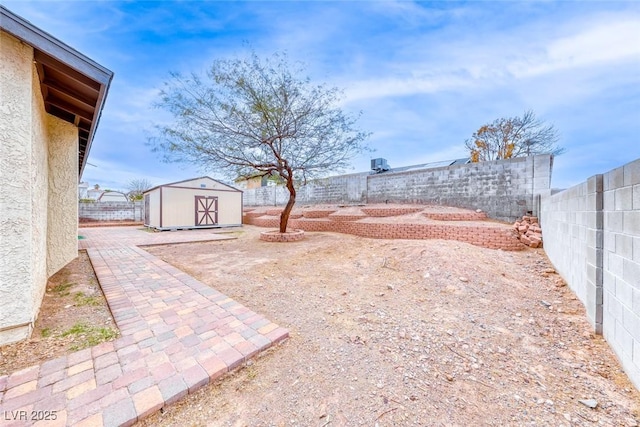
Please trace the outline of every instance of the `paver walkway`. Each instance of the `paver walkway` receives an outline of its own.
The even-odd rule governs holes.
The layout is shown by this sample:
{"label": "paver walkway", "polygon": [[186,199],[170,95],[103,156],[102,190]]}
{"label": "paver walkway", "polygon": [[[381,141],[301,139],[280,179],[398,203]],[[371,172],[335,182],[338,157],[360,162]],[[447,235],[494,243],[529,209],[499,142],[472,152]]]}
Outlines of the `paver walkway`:
{"label": "paver walkway", "polygon": [[79,241],[79,246],[86,249],[121,334],[121,338],[0,377],[0,426],[112,426],[129,425],[209,383],[268,347],[288,337],[288,331],[141,249],[137,245],[172,243],[226,239],[227,235],[208,230],[150,233],[131,228],[97,228],[79,230],[85,239]]}

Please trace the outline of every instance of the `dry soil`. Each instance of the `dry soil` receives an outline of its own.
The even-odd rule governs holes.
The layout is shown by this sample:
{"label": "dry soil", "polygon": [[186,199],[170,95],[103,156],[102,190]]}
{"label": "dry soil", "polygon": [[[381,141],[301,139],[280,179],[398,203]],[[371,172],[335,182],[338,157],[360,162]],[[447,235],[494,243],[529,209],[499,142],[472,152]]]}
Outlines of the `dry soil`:
{"label": "dry soil", "polygon": [[640,395],[631,384],[605,341],[592,333],[581,304],[552,267],[541,248],[514,252],[485,249],[454,241],[376,240],[332,233],[308,233],[305,241],[293,243],[268,243],[257,240],[259,229],[247,225],[237,240],[152,247],[147,250],[292,331],[290,339],[226,377],[139,423],[143,426],[438,426],[455,425],[636,426],[640,417]]}

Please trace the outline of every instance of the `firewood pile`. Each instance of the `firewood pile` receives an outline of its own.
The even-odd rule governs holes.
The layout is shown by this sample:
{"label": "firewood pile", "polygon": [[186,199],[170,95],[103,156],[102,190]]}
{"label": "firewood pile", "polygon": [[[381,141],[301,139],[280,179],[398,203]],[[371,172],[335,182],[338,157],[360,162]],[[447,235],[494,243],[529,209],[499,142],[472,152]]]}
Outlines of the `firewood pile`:
{"label": "firewood pile", "polygon": [[523,216],[522,219],[515,222],[513,227],[518,233],[519,240],[524,244],[530,247],[535,248],[542,247],[542,230],[539,224],[537,217],[531,216]]}

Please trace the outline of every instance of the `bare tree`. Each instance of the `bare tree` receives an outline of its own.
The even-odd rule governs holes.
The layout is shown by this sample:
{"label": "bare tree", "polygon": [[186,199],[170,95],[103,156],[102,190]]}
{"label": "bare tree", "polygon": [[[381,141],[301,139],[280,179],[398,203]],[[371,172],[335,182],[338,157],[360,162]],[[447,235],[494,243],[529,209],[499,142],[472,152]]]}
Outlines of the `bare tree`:
{"label": "bare tree", "polygon": [[534,113],[530,110],[524,113],[522,117],[500,118],[479,128],[464,144],[470,150],[471,161],[476,162],[503,159],[548,153],[558,155],[564,153],[564,149],[556,145],[559,139],[558,133],[554,126],[546,124],[536,118]]}
{"label": "bare tree", "polygon": [[364,142],[368,134],[355,129],[355,118],[343,113],[338,106],[341,91],[321,85],[313,85],[308,78],[300,77],[304,71],[300,65],[291,66],[285,54],[275,54],[271,57],[262,59],[253,51],[247,58],[215,61],[203,79],[194,73],[188,77],[173,73],[161,93],[161,100],[155,105],[172,113],[174,120],[172,124],[155,126],[158,134],[149,140],[155,151],[163,152],[165,161],[180,161],[196,164],[206,169],[220,171],[231,179],[259,174],[265,176],[280,175],[289,192],[289,200],[281,215],[279,230],[285,233],[290,213],[295,203],[297,181],[344,169],[352,156],[365,149]]}
{"label": "bare tree", "polygon": [[127,189],[130,191],[126,194],[130,201],[141,200],[145,191],[153,187],[153,184],[145,178],[139,179],[132,179],[127,185]]}

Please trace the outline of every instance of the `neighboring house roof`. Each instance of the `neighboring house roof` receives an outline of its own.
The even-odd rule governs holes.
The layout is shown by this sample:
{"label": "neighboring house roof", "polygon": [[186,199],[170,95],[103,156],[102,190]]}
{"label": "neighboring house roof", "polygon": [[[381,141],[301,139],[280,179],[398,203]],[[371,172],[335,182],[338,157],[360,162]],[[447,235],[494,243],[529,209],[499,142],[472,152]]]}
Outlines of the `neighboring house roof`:
{"label": "neighboring house roof", "polygon": [[257,172],[253,174],[248,175],[240,176],[234,179],[234,182],[238,182],[255,179],[258,178],[262,178],[266,176],[276,177],[280,177],[278,173],[276,171],[273,171],[269,172]]}
{"label": "neighboring house roof", "polygon": [[101,190],[97,190],[93,188],[89,188],[91,189],[87,189],[87,194],[88,198],[91,198],[96,199],[104,192]]}
{"label": "neighboring house roof", "polygon": [[105,191],[98,197],[97,201],[103,201],[101,202],[110,201],[128,201],[127,197],[124,193],[116,191]]}
{"label": "neighboring house roof", "polygon": [[240,187],[238,188],[248,189],[284,184],[283,178],[276,172],[266,173],[258,173],[253,175],[243,176],[238,177],[233,181]]}
{"label": "neighboring house roof", "polygon": [[391,168],[383,173],[394,172],[401,172],[410,170],[427,169],[457,165],[470,163],[471,162],[470,158],[461,158],[463,159],[448,160],[415,165],[408,166],[395,168]]}
{"label": "neighboring house roof", "polygon": [[4,7],[0,5],[0,29],[8,33],[34,48],[34,60],[39,76],[46,111],[50,114],[77,126],[79,131],[79,176],[81,176],[88,156],[93,138],[97,127],[113,73],[51,35],[36,27],[28,21],[16,15]]}
{"label": "neighboring house roof", "polygon": [[151,188],[143,192],[143,194],[150,192],[157,189],[161,187],[171,186],[175,186],[179,184],[184,184],[189,182],[198,180],[203,179],[207,179],[236,191],[242,191],[230,185],[220,181],[214,179],[208,176],[202,176],[200,177],[187,179],[170,183],[159,185]]}

